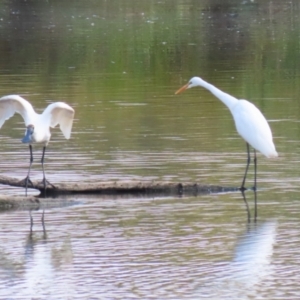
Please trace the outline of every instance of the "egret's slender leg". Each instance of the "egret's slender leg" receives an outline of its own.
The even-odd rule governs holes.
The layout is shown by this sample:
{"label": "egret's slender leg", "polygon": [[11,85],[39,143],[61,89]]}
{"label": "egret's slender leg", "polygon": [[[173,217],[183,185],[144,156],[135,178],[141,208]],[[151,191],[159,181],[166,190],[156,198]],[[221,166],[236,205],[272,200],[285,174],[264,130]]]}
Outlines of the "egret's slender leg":
{"label": "egret's slender leg", "polygon": [[256,190],[257,186],[257,162],[256,151],[254,148],[254,190]]}
{"label": "egret's slender leg", "polygon": [[43,172],[43,179],[42,183],[44,184],[44,195],[46,198],[46,189],[47,185],[51,185],[54,189],[56,187],[52,184],[46,179],[44,167],[44,160],[46,148],[46,145],[45,147],[44,145],[43,150],[41,161]]}
{"label": "egret's slender leg", "polygon": [[241,190],[241,191],[243,198],[244,201],[246,206],[247,213],[248,219],[248,223],[250,223],[251,217],[249,206],[247,201],[246,198],[244,190]]}
{"label": "egret's slender leg", "polygon": [[44,159],[46,147],[45,145],[43,148],[43,151],[41,161],[43,173],[43,177],[44,191],[46,197],[46,189],[47,183],[45,175],[44,166]]}
{"label": "egret's slender leg", "polygon": [[27,197],[27,193],[28,183],[29,181],[32,185],[32,183],[30,179],[30,173],[33,160],[32,146],[30,143],[29,147],[30,153],[30,164],[27,176],[25,179],[25,194]]}
{"label": "egret's slender leg", "polygon": [[43,151],[41,161],[43,172],[43,180],[44,182],[46,178],[45,178],[44,163],[44,159],[46,147],[45,145],[43,148]]}
{"label": "egret's slender leg", "polygon": [[245,183],[245,182],[248,170],[251,160],[250,153],[249,145],[250,144],[246,143],[247,147],[247,153],[248,157],[247,158],[247,164],[244,176],[240,190],[242,191],[246,190],[245,185],[244,187]]}
{"label": "egret's slender leg", "polygon": [[255,209],[254,221],[256,222],[257,216],[257,192],[256,194],[257,190],[257,162],[256,151],[254,148],[254,188],[253,186],[254,193]]}

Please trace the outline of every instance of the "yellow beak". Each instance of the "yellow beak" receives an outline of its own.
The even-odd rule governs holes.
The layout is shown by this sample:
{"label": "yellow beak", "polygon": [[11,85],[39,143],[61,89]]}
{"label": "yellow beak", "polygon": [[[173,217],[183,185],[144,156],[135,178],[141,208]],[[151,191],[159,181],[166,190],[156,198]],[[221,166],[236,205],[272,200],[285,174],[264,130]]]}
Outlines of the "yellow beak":
{"label": "yellow beak", "polygon": [[176,95],[181,93],[187,89],[189,84],[187,82],[187,84],[183,86],[175,92]]}

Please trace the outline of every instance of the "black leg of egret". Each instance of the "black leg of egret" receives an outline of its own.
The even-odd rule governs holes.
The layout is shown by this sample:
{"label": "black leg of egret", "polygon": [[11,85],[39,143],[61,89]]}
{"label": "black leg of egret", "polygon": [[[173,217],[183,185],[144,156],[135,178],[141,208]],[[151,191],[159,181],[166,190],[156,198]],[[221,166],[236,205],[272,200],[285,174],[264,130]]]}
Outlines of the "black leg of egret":
{"label": "black leg of egret", "polygon": [[257,190],[257,162],[256,151],[254,148],[254,188],[253,186],[254,193],[255,209],[255,213],[254,220],[256,223],[257,215],[257,192],[256,194]]}
{"label": "black leg of egret", "polygon": [[256,151],[254,148],[254,185],[253,189],[256,190],[257,184],[257,162]]}
{"label": "black leg of egret", "polygon": [[29,183],[33,184],[32,183],[30,179],[30,173],[33,160],[32,146],[30,143],[29,147],[30,153],[30,164],[27,176],[25,179],[25,194],[27,197],[27,193],[28,183]]}
{"label": "black leg of egret", "polygon": [[43,151],[41,161],[43,172],[43,177],[44,191],[46,197],[46,189],[47,183],[45,175],[44,166],[44,159],[46,147],[45,145],[43,148]]}
{"label": "black leg of egret", "polygon": [[51,185],[54,189],[56,187],[52,184],[46,179],[44,167],[44,160],[46,148],[46,145],[45,147],[44,145],[43,150],[41,161],[43,172],[43,178],[42,182],[44,186],[44,197],[46,197],[46,191],[47,185]]}
{"label": "black leg of egret", "polygon": [[240,190],[243,191],[247,190],[246,189],[244,185],[245,185],[245,182],[248,170],[251,160],[250,153],[249,145],[250,144],[246,143],[247,147],[247,156],[248,154],[247,160],[247,164],[244,176]]}

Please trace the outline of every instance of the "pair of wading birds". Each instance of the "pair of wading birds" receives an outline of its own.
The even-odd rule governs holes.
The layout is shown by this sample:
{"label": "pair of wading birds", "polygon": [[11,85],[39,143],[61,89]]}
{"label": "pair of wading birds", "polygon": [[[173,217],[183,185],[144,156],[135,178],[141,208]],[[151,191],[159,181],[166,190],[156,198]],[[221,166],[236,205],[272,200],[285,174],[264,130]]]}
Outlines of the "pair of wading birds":
{"label": "pair of wading birds", "polygon": [[[26,127],[25,135],[22,140],[23,143],[29,144],[30,156],[30,164],[27,176],[25,179],[26,195],[27,191],[28,183],[31,183],[30,178],[30,172],[33,160],[32,147],[32,143],[42,143],[44,144],[41,162],[43,171],[43,182],[45,191],[48,183],[45,176],[44,165],[45,150],[51,138],[50,127],[54,127],[59,124],[60,128],[66,139],[70,138],[74,114],[74,110],[68,105],[62,102],[57,102],[49,105],[42,114],[37,114],[30,103],[18,95],[11,95],[0,98],[0,129],[4,122],[18,112],[23,117]],[[200,86],[205,88],[222,101],[228,107],[232,114],[234,119],[237,131],[246,142],[248,159],[246,168],[241,187],[241,191],[245,190],[245,182],[250,162],[251,162],[249,145],[254,148],[254,164],[255,168],[254,187],[256,191],[256,166],[257,162],[256,155],[257,150],[267,157],[270,158],[278,156],[273,141],[271,130],[267,121],[258,108],[247,100],[239,100],[222,91],[198,77],[193,77],[190,81],[175,93],[178,94],[189,88]]]}

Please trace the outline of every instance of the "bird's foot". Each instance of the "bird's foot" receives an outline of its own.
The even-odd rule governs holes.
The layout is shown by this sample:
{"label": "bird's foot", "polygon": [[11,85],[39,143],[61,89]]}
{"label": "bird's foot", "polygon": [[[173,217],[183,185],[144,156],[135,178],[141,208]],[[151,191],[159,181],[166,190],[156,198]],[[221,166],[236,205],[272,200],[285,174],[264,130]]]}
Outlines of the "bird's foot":
{"label": "bird's foot", "polygon": [[44,185],[44,186],[45,191],[47,186],[52,186],[50,187],[55,188],[55,186],[49,182],[46,178],[42,178],[44,179],[39,183]]}
{"label": "bird's foot", "polygon": [[30,185],[32,188],[33,186],[33,184],[29,177],[29,176],[26,177],[18,183],[21,185],[25,185],[23,186],[28,187]]}
{"label": "bird's foot", "polygon": [[47,188],[47,186],[50,186],[55,189],[55,186],[52,184],[44,177],[42,181],[39,183],[42,184],[44,188],[43,187],[43,191],[42,189],[41,192],[40,196],[45,197],[46,199],[47,195],[47,192],[46,194]]}

